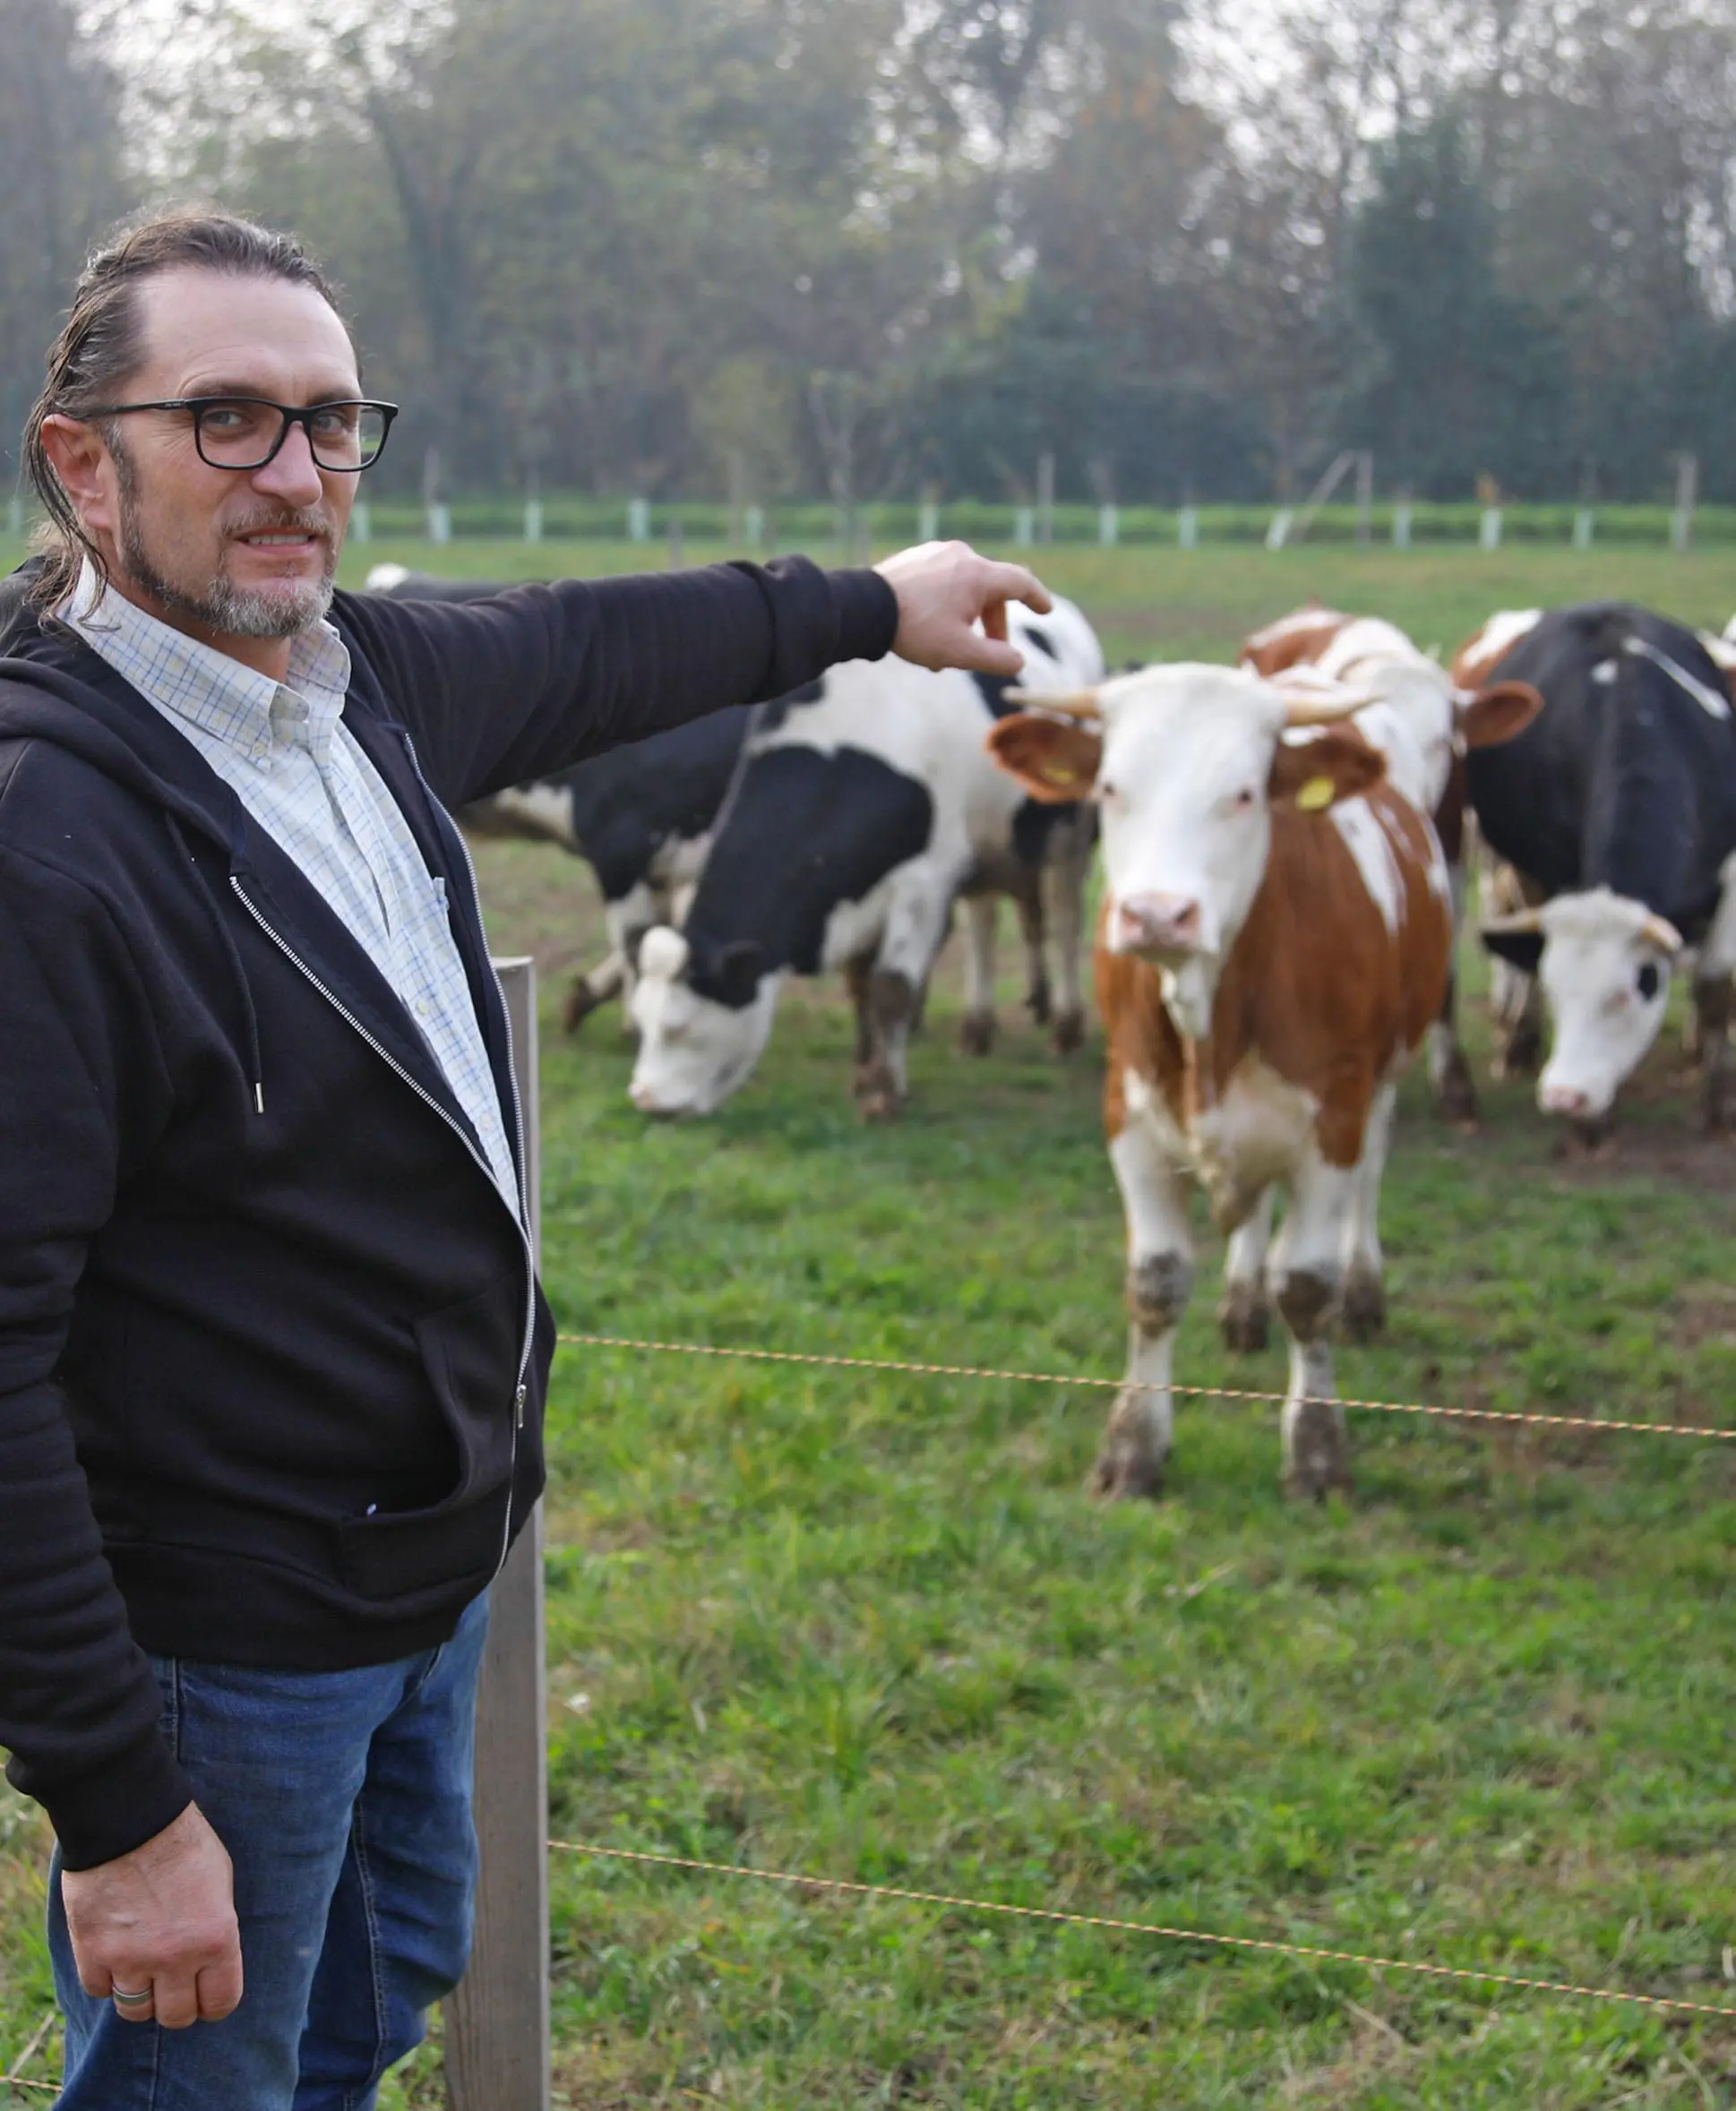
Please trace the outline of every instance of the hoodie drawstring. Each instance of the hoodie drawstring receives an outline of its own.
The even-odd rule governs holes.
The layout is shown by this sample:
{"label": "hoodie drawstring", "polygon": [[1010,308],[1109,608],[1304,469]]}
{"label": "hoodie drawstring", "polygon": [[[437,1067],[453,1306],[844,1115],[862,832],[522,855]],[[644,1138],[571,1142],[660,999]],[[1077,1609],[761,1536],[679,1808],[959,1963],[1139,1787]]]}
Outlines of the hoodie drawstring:
{"label": "hoodie drawstring", "polygon": [[[256,1114],[264,1115],[262,1046],[256,1009],[244,964],[221,908],[208,884],[201,886],[240,998],[245,1023],[249,1062],[253,1079],[254,1099]],[[169,830],[183,857],[204,878],[175,812],[165,810],[165,817]]]}

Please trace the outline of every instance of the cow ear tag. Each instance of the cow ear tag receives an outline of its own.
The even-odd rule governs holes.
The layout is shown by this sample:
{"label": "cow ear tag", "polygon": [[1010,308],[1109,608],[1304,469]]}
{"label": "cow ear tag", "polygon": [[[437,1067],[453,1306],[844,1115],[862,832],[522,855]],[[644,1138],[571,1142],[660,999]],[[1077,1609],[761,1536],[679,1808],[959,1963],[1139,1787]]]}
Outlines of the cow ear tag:
{"label": "cow ear tag", "polygon": [[1307,812],[1317,812],[1324,810],[1333,802],[1336,788],[1334,782],[1330,777],[1322,776],[1307,780],[1297,792],[1294,803],[1299,810]]}
{"label": "cow ear tag", "polygon": [[1079,783],[1079,776],[1078,771],[1063,764],[1051,763],[1044,768],[1041,773],[1044,783],[1061,788],[1071,787]]}

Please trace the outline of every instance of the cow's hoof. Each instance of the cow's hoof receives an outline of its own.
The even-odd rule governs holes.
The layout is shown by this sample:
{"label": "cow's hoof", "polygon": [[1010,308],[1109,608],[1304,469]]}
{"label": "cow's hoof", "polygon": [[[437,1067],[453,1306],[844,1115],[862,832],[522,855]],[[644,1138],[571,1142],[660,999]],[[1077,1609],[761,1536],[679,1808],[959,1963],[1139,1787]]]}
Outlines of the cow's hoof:
{"label": "cow's hoof", "polygon": [[1060,1014],[1055,1021],[1053,1033],[1053,1044],[1056,1053],[1064,1056],[1077,1052],[1085,1043],[1085,1023],[1083,1014],[1076,1010]]}
{"label": "cow's hoof", "polygon": [[900,1096],[896,1080],[885,1068],[874,1065],[859,1074],[855,1089],[855,1097],[860,1118],[865,1123],[885,1123],[897,1120],[900,1110]]}
{"label": "cow's hoof", "polygon": [[1347,1492],[1351,1487],[1347,1439],[1339,1410],[1331,1401],[1308,1400],[1296,1410],[1287,1435],[1285,1492],[1291,1499],[1322,1501],[1334,1491]]}
{"label": "cow's hoof", "polygon": [[1025,1001],[1027,1009],[1033,1021],[1039,1025],[1047,1025],[1052,1017],[1051,990],[1045,982],[1032,986],[1027,992]]}
{"label": "cow's hoof", "polygon": [[1156,1500],[1164,1494],[1164,1463],[1130,1446],[1106,1446],[1093,1466],[1087,1483],[1088,1493],[1104,1501]]}
{"label": "cow's hoof", "polygon": [[993,1013],[967,1013],[963,1018],[960,1028],[959,1043],[964,1052],[975,1056],[985,1056],[990,1052],[994,1040],[995,1024]]}
{"label": "cow's hoof", "polygon": [[1557,1154],[1567,1161],[1589,1162],[1608,1161],[1615,1155],[1616,1147],[1613,1120],[1606,1115],[1593,1120],[1569,1120],[1566,1125]]}
{"label": "cow's hoof", "polygon": [[1461,1050],[1455,1048],[1435,1087],[1435,1107],[1440,1119],[1463,1128],[1475,1128],[1480,1121],[1480,1103],[1474,1083],[1467,1062]]}
{"label": "cow's hoof", "polygon": [[1366,1272],[1351,1274],[1344,1292],[1341,1324],[1345,1338],[1353,1343],[1364,1343],[1374,1339],[1385,1329],[1386,1309],[1383,1283],[1379,1275]]}
{"label": "cow's hoof", "polygon": [[1268,1346],[1270,1314],[1264,1297],[1257,1289],[1243,1283],[1227,1288],[1219,1305],[1217,1316],[1221,1336],[1226,1350],[1236,1354],[1259,1354]]}
{"label": "cow's hoof", "polygon": [[569,1034],[576,1033],[592,1012],[599,1008],[605,1000],[595,994],[583,976],[578,976],[570,983],[562,1011],[563,1030]]}

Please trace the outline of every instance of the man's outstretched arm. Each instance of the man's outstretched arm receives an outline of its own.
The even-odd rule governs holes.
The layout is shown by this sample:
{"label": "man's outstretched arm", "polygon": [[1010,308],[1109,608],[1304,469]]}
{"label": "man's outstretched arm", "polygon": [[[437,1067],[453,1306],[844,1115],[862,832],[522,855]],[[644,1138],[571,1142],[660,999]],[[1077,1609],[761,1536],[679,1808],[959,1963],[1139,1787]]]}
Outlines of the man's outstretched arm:
{"label": "man's outstretched arm", "polygon": [[516,588],[486,601],[455,604],[343,596],[339,619],[382,681],[391,709],[405,719],[434,790],[450,805],[549,772],[620,742],[640,739],[721,708],[786,694],[844,659],[877,658],[892,649],[920,665],[1017,674],[1021,657],[1005,640],[1007,601],[1015,597],[1046,610],[1050,597],[1025,568],[994,562],[957,543],[930,545],[890,557],[880,569],[825,572],[804,559]]}

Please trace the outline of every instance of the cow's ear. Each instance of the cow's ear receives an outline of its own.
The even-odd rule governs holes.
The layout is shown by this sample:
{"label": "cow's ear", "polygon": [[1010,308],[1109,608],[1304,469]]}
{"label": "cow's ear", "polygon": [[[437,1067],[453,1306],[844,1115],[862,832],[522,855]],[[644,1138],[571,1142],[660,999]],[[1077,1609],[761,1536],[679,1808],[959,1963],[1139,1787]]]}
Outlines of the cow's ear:
{"label": "cow's ear", "polygon": [[1538,970],[1545,940],[1542,930],[1509,931],[1483,929],[1480,932],[1482,942],[1488,952],[1522,972],[1534,975]]}
{"label": "cow's ear", "polygon": [[1102,734],[1096,726],[1033,712],[1023,712],[1000,719],[987,736],[987,751],[997,765],[1018,780],[1033,799],[1050,803],[1074,802],[1087,797],[1096,780],[1102,756]]}
{"label": "cow's ear", "polygon": [[1481,689],[1467,698],[1461,697],[1456,703],[1457,726],[1464,748],[1470,749],[1497,745],[1513,739],[1536,718],[1543,708],[1543,699],[1539,691],[1530,683],[1517,681],[1504,681]]}
{"label": "cow's ear", "polygon": [[744,940],[730,941],[717,950],[711,977],[724,1003],[738,1009],[754,1001],[761,976],[762,948],[756,940]]}
{"label": "cow's ear", "polygon": [[1339,801],[1370,791],[1385,774],[1383,755],[1355,733],[1330,730],[1298,744],[1280,741],[1275,751],[1268,782],[1268,798],[1272,804],[1287,803],[1306,811],[1320,811]]}

